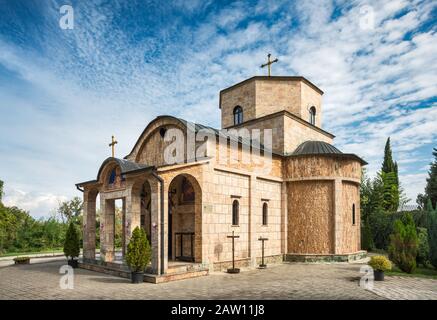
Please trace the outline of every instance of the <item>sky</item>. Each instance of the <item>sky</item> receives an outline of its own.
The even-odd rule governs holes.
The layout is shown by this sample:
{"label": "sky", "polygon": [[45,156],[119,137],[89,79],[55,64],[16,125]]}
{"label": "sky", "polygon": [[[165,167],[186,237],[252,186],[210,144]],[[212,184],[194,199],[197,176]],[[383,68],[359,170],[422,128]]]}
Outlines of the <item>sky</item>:
{"label": "sky", "polygon": [[[437,2],[416,0],[372,1],[246,1],[242,2],[208,1],[98,1],[0,0],[0,179],[5,182],[4,204],[27,209],[33,217],[48,217],[60,202],[81,195],[74,183],[94,179],[101,164],[110,154],[109,142],[113,133],[119,142],[116,151],[118,158],[127,155],[148,123],[160,114],[170,114],[220,129],[218,94],[220,90],[255,75],[265,75],[266,69],[259,69],[269,52],[280,61],[272,66],[272,75],[303,75],[323,90],[323,129],[336,135],[334,145],[344,152],[356,153],[368,162],[367,171],[373,177],[381,167],[385,141],[390,135],[395,160],[399,163],[400,181],[412,203],[424,188],[433,147],[437,147]],[[70,5],[74,10],[74,29],[62,29],[59,22],[66,12],[59,12],[62,5]]]}

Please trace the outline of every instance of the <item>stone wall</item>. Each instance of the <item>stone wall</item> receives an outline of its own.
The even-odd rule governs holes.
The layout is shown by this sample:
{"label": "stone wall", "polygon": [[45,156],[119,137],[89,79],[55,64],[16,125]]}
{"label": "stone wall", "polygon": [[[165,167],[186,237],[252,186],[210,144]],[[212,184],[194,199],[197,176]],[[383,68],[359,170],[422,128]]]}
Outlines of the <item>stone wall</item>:
{"label": "stone wall", "polygon": [[[339,244],[338,253],[344,254],[345,253],[352,253],[361,250],[360,239],[360,201],[359,186],[360,185],[348,182],[342,182],[342,209],[339,228],[339,231],[341,235],[341,240]],[[352,208],[355,203],[355,224],[353,224],[352,213]]]}
{"label": "stone wall", "polygon": [[334,222],[333,199],[333,185],[332,181],[301,181],[288,183],[288,253],[310,254],[314,253],[321,254],[326,254],[333,253],[334,249]]}

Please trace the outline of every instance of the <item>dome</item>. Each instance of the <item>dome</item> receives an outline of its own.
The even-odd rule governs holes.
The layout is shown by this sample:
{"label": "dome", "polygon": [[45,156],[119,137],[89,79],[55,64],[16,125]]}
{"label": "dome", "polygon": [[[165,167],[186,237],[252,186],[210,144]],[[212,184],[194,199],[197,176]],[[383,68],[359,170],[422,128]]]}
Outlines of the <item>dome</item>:
{"label": "dome", "polygon": [[293,155],[301,155],[322,154],[342,154],[342,152],[332,145],[328,143],[321,141],[306,141],[298,146],[292,154]]}

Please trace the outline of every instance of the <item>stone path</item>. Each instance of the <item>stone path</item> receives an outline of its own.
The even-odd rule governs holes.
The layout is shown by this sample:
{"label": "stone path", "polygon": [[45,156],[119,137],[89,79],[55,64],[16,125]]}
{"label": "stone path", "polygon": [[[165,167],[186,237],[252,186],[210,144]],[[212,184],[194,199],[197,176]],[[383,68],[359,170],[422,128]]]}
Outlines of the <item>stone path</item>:
{"label": "stone path", "polygon": [[25,265],[11,266],[0,268],[0,299],[184,299],[188,300],[203,299],[373,299],[396,298],[400,288],[411,288],[410,295],[404,297],[399,294],[399,298],[411,298],[418,293],[422,297],[435,298],[437,286],[435,280],[408,278],[408,283],[398,277],[389,278],[385,283],[375,283],[375,293],[365,290],[359,286],[360,270],[360,264],[287,264],[271,265],[265,270],[249,270],[237,275],[232,275],[224,273],[213,273],[208,276],[178,281],[156,285],[147,283],[136,285],[131,284],[129,280],[81,269],[75,269],[74,289],[61,289],[59,285],[62,275],[58,273],[60,268],[66,261],[57,261]]}

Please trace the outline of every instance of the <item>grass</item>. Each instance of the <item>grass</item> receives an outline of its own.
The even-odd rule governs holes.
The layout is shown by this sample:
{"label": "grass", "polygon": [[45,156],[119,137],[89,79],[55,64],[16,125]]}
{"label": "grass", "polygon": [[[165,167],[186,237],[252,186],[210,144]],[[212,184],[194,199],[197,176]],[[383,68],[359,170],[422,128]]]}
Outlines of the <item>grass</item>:
{"label": "grass", "polygon": [[393,269],[384,273],[388,276],[400,276],[417,277],[426,278],[437,279],[437,269],[425,267],[417,267],[413,274],[406,273],[400,270],[397,266],[393,266]]}
{"label": "grass", "polygon": [[0,255],[0,257],[19,256],[33,254],[38,254],[57,253],[62,253],[64,249],[60,248],[55,248],[53,249],[49,249],[37,251],[29,251],[15,252],[11,252],[5,253]]}

